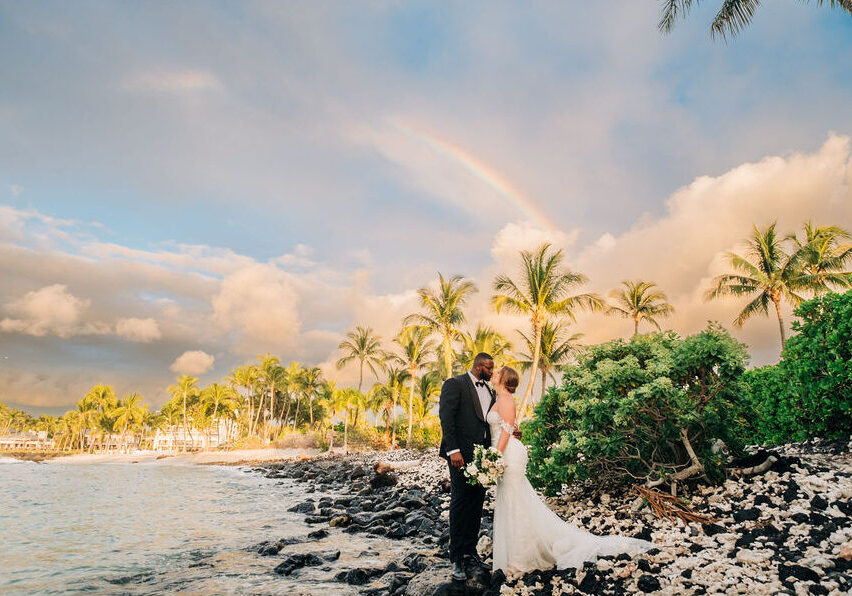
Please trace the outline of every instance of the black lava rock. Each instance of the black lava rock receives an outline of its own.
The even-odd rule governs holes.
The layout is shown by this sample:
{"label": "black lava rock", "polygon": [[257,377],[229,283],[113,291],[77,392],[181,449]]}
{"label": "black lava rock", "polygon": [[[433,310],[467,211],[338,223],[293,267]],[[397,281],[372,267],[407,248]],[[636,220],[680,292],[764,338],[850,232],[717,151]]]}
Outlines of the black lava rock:
{"label": "black lava rock", "polygon": [[311,532],[307,535],[309,539],[314,540],[319,540],[324,538],[328,536],[329,532],[324,529],[319,529]]}
{"label": "black lava rock", "polygon": [[723,533],[727,532],[725,528],[717,524],[714,523],[702,524],[702,528],[706,536],[713,536],[717,534]]}
{"label": "black lava rock", "polygon": [[759,508],[753,507],[754,508],[745,509],[738,511],[733,514],[733,517],[736,522],[741,523],[745,521],[753,521],[759,519],[761,512]]}
{"label": "black lava rock", "polygon": [[315,511],[315,505],[311,502],[303,502],[292,507],[287,510],[291,512],[306,514],[313,514]]}
{"label": "black lava rock", "polygon": [[811,508],[822,511],[828,508],[828,501],[819,495],[815,495],[810,502]]}
{"label": "black lava rock", "polygon": [[820,577],[818,573],[811,569],[800,565],[781,565],[779,568],[779,577],[782,582],[786,581],[788,578],[793,577],[800,580],[818,582],[820,581]]}
{"label": "black lava rock", "polygon": [[316,566],[320,565],[324,562],[320,557],[313,553],[306,553],[304,554],[300,554],[292,555],[286,559],[274,569],[275,573],[282,575],[289,575],[298,569],[307,566]]}
{"label": "black lava rock", "polygon": [[638,581],[637,586],[640,590],[646,593],[652,592],[656,591],[660,589],[661,585],[658,579],[651,575],[645,574],[640,577]]}

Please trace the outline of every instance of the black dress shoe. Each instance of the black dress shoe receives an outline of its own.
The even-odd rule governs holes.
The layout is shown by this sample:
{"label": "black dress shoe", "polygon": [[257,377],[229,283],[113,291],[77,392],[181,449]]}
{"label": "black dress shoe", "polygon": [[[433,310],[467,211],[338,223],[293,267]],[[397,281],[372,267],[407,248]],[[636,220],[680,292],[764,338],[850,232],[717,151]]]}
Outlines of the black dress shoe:
{"label": "black dress shoe", "polygon": [[467,579],[467,574],[464,566],[461,561],[457,561],[453,564],[452,577],[453,581],[465,582]]}
{"label": "black dress shoe", "polygon": [[489,571],[489,567],[481,559],[478,555],[470,554],[463,557],[464,568],[469,577],[473,575],[478,571],[481,570]]}

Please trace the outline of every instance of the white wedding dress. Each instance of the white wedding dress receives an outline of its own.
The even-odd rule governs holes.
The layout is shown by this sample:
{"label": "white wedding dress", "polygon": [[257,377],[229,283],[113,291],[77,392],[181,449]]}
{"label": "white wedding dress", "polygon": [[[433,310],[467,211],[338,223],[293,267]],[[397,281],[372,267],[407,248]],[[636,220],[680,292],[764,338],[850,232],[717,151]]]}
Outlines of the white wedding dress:
{"label": "white wedding dress", "polygon": [[[526,446],[514,437],[510,437],[503,456],[505,466],[502,478],[497,482],[493,529],[493,570],[524,572],[539,569],[564,568],[581,568],[585,561],[591,561],[601,556],[625,553],[633,555],[652,548],[652,542],[621,536],[600,536],[594,535],[564,521],[548,508],[532,487],[525,474],[528,459]],[[492,447],[496,447],[504,427],[511,433],[512,427],[504,422],[497,411],[491,409],[486,418],[491,430]]]}

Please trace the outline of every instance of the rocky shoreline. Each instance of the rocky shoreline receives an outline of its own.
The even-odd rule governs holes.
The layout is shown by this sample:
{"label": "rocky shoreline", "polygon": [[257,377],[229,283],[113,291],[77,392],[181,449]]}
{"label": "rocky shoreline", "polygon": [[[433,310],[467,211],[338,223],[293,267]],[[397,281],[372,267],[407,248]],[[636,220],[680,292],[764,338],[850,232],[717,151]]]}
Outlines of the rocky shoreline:
{"label": "rocky shoreline", "polygon": [[[333,532],[382,536],[408,543],[408,554],[381,567],[338,570],[333,579],[358,589],[364,595],[427,596],[442,594],[791,594],[846,594],[852,591],[852,439],[830,442],[817,440],[787,445],[754,456],[755,461],[772,455],[776,461],[765,473],[730,479],[720,486],[693,486],[685,497],[696,512],[714,517],[712,524],[685,524],[658,519],[648,507],[636,510],[634,493],[599,494],[589,488],[577,487],[548,503],[561,517],[593,533],[628,535],[652,540],[657,547],[640,557],[605,557],[580,569],[550,570],[506,578],[501,572],[475,577],[462,586],[449,583],[449,563],[447,558],[449,486],[445,463],[432,451],[424,453],[405,451],[338,456],[262,465],[251,469],[270,478],[285,478],[304,485],[305,499],[290,510],[302,514],[309,533],[302,539],[266,541],[251,548],[270,559],[270,572],[297,576],[301,568],[326,565],[340,556],[339,552],[309,552],[309,543]],[[479,551],[490,563],[491,504],[487,499]]]}

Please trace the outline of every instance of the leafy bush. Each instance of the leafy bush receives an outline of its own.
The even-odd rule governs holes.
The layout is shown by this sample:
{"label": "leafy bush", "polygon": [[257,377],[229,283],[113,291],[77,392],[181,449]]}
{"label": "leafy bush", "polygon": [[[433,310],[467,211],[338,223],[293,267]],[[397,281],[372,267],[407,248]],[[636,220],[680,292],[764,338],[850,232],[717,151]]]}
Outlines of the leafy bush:
{"label": "leafy bush", "polygon": [[794,321],[793,328],[796,333],[787,341],[778,365],[762,367],[748,371],[745,376],[749,397],[756,411],[757,441],[773,444],[802,440],[815,436],[834,439],[852,432],[852,291],[841,294],[828,294],[802,303],[795,311],[800,320]]}
{"label": "leafy bush", "polygon": [[442,437],[440,423],[436,421],[429,421],[422,424],[414,424],[412,430],[412,441],[410,446],[405,443],[406,435],[402,434],[399,439],[400,444],[406,446],[406,448],[423,450],[439,446]]}
{"label": "leafy bush", "polygon": [[602,484],[618,484],[664,478],[671,474],[694,468],[690,448],[708,476],[720,478],[720,456],[711,452],[714,441],[720,438],[734,454],[742,450],[748,427],[748,412],[744,406],[742,376],[747,358],[745,346],[735,340],[718,324],[712,324],[700,333],[683,339],[671,332],[634,336],[630,341],[616,340],[587,348],[576,365],[565,367],[562,386],[550,389],[535,409],[536,417],[523,428],[525,440],[530,444],[529,475],[532,483],[553,495],[566,483],[592,479]]}

